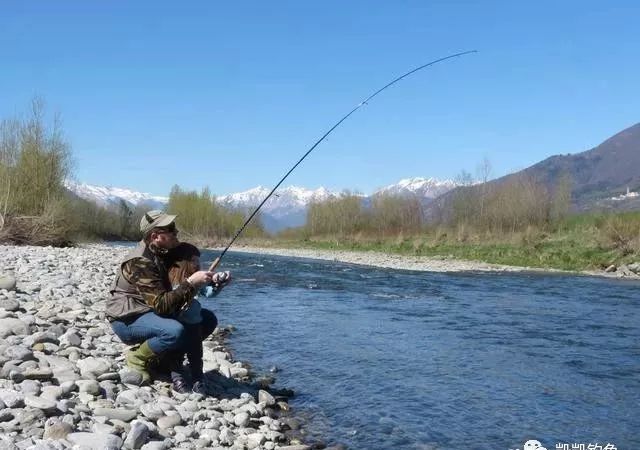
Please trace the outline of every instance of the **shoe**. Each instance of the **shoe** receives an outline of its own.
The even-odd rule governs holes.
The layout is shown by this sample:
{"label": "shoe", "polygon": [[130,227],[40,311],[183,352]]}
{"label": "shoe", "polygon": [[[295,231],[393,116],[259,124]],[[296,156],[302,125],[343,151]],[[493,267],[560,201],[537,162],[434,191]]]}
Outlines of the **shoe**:
{"label": "shoe", "polygon": [[185,379],[182,373],[172,371],[171,376],[172,388],[174,392],[181,394],[187,394],[190,392],[188,384]]}
{"label": "shoe", "polygon": [[150,381],[151,377],[148,371],[151,361],[157,357],[157,356],[151,349],[148,344],[148,341],[144,341],[137,349],[128,351],[125,359],[128,367],[133,370],[141,374],[143,379],[143,383],[147,383]]}
{"label": "shoe", "polygon": [[193,384],[192,388],[192,392],[198,394],[205,396],[209,395],[204,384],[202,381],[195,381]]}
{"label": "shoe", "polygon": [[149,369],[152,374],[156,374],[162,377],[170,376],[172,371],[179,371],[182,366],[182,360],[184,356],[182,353],[171,351],[167,351],[158,355],[150,363]]}

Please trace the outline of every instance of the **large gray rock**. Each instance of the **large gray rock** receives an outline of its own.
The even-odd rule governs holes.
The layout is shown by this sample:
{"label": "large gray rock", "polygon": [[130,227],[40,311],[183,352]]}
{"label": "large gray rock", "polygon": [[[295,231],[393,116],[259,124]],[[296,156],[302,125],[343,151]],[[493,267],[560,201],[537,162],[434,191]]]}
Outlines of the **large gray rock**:
{"label": "large gray rock", "polygon": [[58,343],[62,348],[71,347],[78,347],[82,344],[82,340],[78,334],[73,330],[69,330],[58,338]]}
{"label": "large gray rock", "polygon": [[264,435],[264,434],[257,432],[256,433],[252,433],[248,435],[247,436],[247,448],[250,450],[255,449],[259,447],[264,443],[266,439]]}
{"label": "large gray rock", "polygon": [[124,442],[125,448],[130,449],[139,449],[148,441],[149,437],[149,430],[146,425],[138,421],[134,421],[131,426],[131,428]]}
{"label": "large gray rock", "polygon": [[80,372],[83,377],[96,379],[101,375],[106,373],[110,371],[110,365],[108,361],[102,358],[89,357],[77,361],[77,365],[80,370]]}
{"label": "large gray rock", "polygon": [[124,369],[119,372],[120,379],[123,384],[129,384],[139,386],[143,383],[143,378],[142,373],[127,369]]}
{"label": "large gray rock", "polygon": [[17,391],[9,389],[0,389],[0,400],[9,408],[20,408],[24,403],[24,395]]}
{"label": "large gray rock", "polygon": [[221,444],[231,446],[234,442],[236,437],[232,430],[226,427],[224,427],[220,429],[219,441]]}
{"label": "large gray rock", "polygon": [[78,386],[79,392],[87,393],[93,395],[99,395],[101,391],[98,381],[94,380],[76,380],[76,385]]}
{"label": "large gray rock", "polygon": [[17,345],[18,346],[13,346],[6,349],[4,353],[10,360],[23,361],[35,360],[34,356],[32,351],[27,348],[23,346]]}
{"label": "large gray rock", "polygon": [[36,368],[34,369],[26,369],[23,373],[24,378],[29,380],[49,381],[53,379],[53,371],[49,368]]}
{"label": "large gray rock", "polygon": [[19,384],[21,391],[24,395],[39,395],[41,391],[42,387],[40,382],[38,381],[26,379]]}
{"label": "large gray rock", "polygon": [[29,326],[21,320],[14,318],[10,318],[9,317],[0,319],[0,338],[5,338],[11,335],[24,335],[29,334]]}
{"label": "large gray rock", "polygon": [[141,450],[165,450],[171,447],[171,444],[164,441],[152,441],[145,444],[141,447]]}
{"label": "large gray rock", "polygon": [[640,274],[640,262],[636,262],[628,265],[628,269],[633,272],[637,274]]}
{"label": "large gray rock", "polygon": [[80,378],[76,371],[76,366],[74,363],[63,357],[52,355],[43,355],[38,358],[47,362],[53,373],[54,377],[58,382],[61,385],[66,382],[70,381],[74,381]]}
{"label": "large gray rock", "polygon": [[151,420],[155,421],[164,416],[164,411],[156,404],[144,404],[140,406],[140,412],[146,417]]}
{"label": "large gray rock", "polygon": [[111,408],[96,408],[93,412],[93,416],[103,416],[109,419],[113,419],[120,420],[124,422],[129,422],[136,418],[139,412],[135,409]]}
{"label": "large gray rock", "polygon": [[264,402],[267,406],[271,406],[275,405],[276,401],[274,397],[269,393],[268,392],[263,390],[259,390],[258,397],[258,399],[260,403]]}
{"label": "large gray rock", "polygon": [[32,395],[26,395],[24,401],[25,405],[30,407],[39,409],[43,411],[47,415],[51,415],[57,413],[56,401],[45,397],[40,397]]}
{"label": "large gray rock", "polygon": [[17,282],[15,277],[11,275],[7,274],[0,274],[0,289],[4,289],[8,291],[12,291],[15,290]]}
{"label": "large gray rock", "polygon": [[6,311],[14,312],[19,310],[20,308],[20,304],[17,300],[13,299],[0,299],[0,308],[5,310]]}
{"label": "large gray rock", "polygon": [[248,425],[250,418],[248,413],[244,412],[240,412],[239,414],[235,415],[234,420],[235,425],[239,427],[245,427]]}
{"label": "large gray rock", "polygon": [[41,343],[52,343],[57,345],[59,342],[57,336],[52,332],[45,332],[41,331],[33,334],[24,338],[23,343],[26,346],[31,347],[36,344]]}
{"label": "large gray rock", "polygon": [[50,386],[43,386],[41,396],[55,401],[59,400],[63,395],[64,392],[62,387],[53,385],[48,385]]}
{"label": "large gray rock", "polygon": [[75,432],[67,435],[67,440],[73,444],[82,447],[83,449],[100,450],[114,450],[122,448],[123,443],[122,439],[116,435],[84,432]]}
{"label": "large gray rock", "polygon": [[159,429],[164,430],[174,427],[182,423],[182,417],[178,414],[171,414],[173,415],[164,416],[157,420],[157,425]]}
{"label": "large gray rock", "polygon": [[65,439],[69,433],[73,432],[73,427],[69,424],[58,419],[50,418],[45,424],[45,429],[43,437],[45,439],[51,439],[56,440]]}

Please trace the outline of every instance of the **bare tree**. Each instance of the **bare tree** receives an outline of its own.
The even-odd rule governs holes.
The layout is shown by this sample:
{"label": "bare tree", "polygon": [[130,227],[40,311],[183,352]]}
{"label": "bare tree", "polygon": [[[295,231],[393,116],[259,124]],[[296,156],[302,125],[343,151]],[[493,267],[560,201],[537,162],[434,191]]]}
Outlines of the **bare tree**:
{"label": "bare tree", "polygon": [[480,205],[479,220],[483,222],[485,215],[485,204],[488,192],[488,182],[492,171],[492,167],[488,157],[485,156],[478,165],[476,170],[479,181],[480,180],[481,184],[479,188],[480,190]]}

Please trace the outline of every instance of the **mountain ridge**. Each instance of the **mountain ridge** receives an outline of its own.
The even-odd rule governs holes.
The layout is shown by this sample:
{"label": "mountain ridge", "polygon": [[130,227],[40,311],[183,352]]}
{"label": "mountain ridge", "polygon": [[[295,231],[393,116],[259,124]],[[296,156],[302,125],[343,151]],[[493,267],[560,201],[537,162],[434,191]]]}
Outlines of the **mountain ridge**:
{"label": "mountain ridge", "polygon": [[[311,202],[316,201],[324,201],[332,197],[339,197],[342,193],[330,191],[323,187],[312,189],[296,186],[288,186],[278,189],[275,193],[265,204],[262,210],[262,219],[266,230],[273,233],[286,228],[305,225],[306,217],[306,212]],[[118,206],[121,200],[131,206],[136,207],[141,205],[161,209],[165,207],[168,201],[168,197],[142,193],[125,188],[96,186],[91,184],[68,181],[64,184],[69,190],[80,197],[94,202],[104,207],[111,206]],[[440,181],[434,178],[413,177],[400,180],[400,182],[379,189],[369,196],[362,195],[364,201],[376,195],[386,194],[395,195],[417,195],[423,202],[427,203],[457,185],[451,180]],[[250,210],[258,206],[272,189],[262,186],[258,186],[248,190],[216,197],[217,201],[227,207],[246,210]]]}

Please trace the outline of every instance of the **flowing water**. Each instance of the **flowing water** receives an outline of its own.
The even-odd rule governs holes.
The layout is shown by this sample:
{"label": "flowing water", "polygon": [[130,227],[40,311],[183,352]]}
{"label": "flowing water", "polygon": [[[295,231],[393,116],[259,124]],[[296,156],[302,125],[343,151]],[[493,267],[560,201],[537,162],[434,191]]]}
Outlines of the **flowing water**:
{"label": "flowing water", "polygon": [[[238,327],[229,340],[237,359],[251,361],[255,372],[267,372],[271,366],[279,367],[276,386],[293,388],[297,395],[291,402],[295,411],[307,417],[309,434],[330,444],[342,443],[351,449],[480,449],[503,450],[519,448],[529,439],[537,439],[549,450],[556,448],[556,443],[604,445],[611,442],[618,449],[640,450],[640,283],[578,276],[527,274],[444,274],[378,269],[338,263],[229,252],[221,267],[232,271],[236,281],[210,303],[221,323]],[[211,261],[216,254],[206,251],[202,261]]]}

